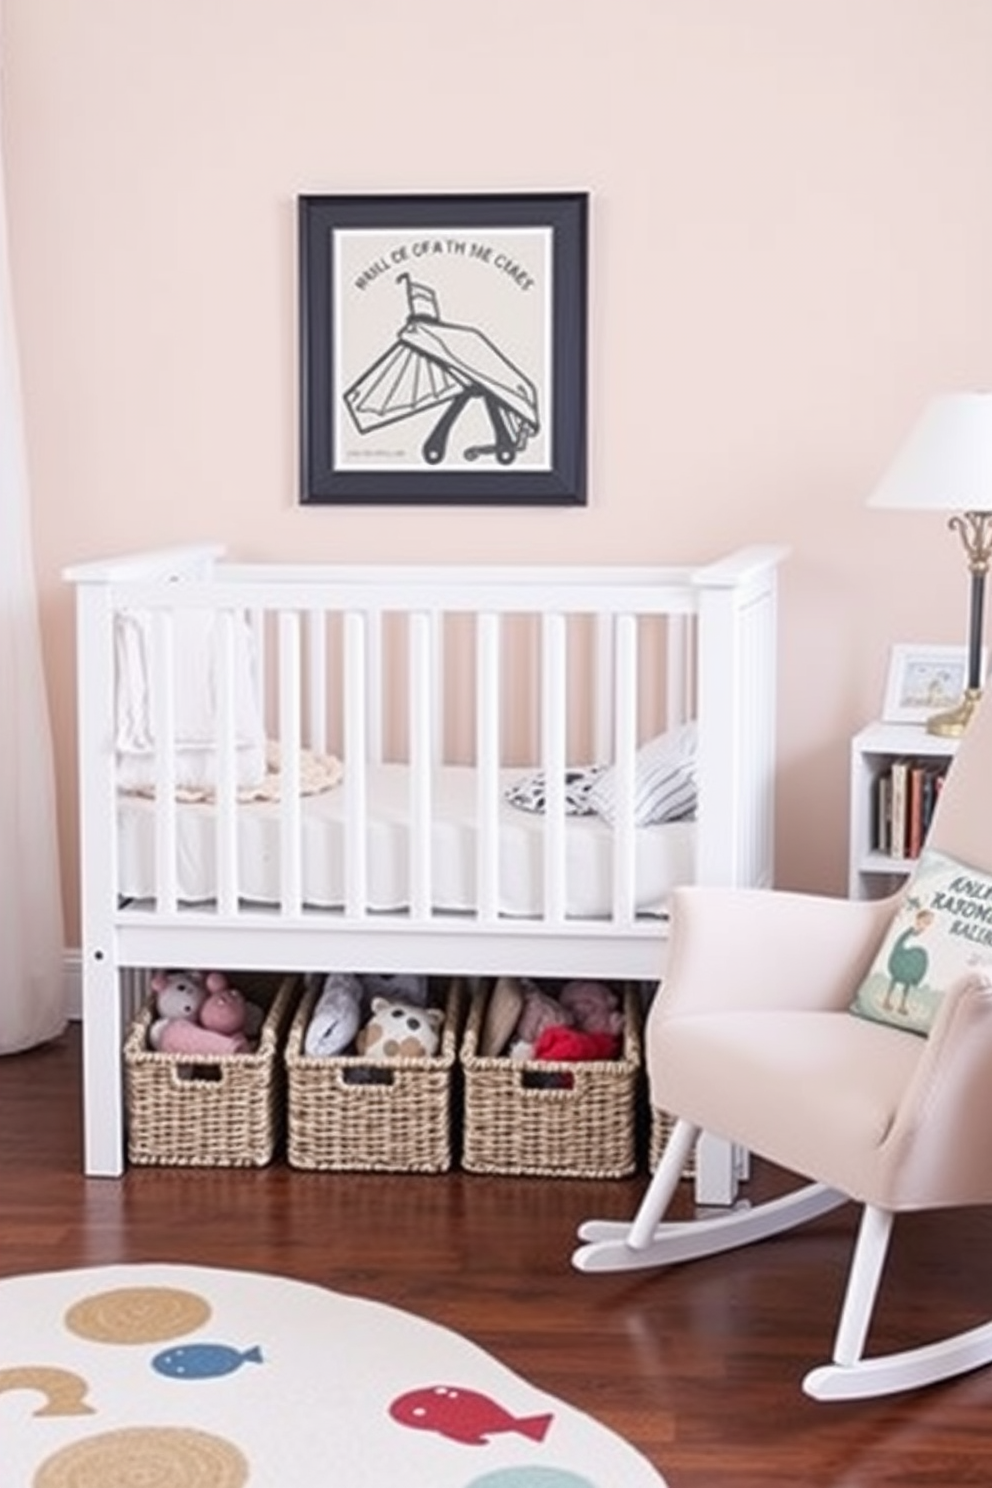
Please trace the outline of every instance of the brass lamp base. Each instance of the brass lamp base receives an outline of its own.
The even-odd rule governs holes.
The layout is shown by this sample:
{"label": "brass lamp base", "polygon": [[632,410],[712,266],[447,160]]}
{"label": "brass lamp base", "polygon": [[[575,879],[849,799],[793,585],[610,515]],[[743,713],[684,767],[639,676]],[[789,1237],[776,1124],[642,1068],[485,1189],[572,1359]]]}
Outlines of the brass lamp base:
{"label": "brass lamp base", "polygon": [[960,702],[954,708],[932,716],[927,720],[926,727],[928,733],[943,737],[959,737],[963,735],[981,698],[981,688],[967,688]]}

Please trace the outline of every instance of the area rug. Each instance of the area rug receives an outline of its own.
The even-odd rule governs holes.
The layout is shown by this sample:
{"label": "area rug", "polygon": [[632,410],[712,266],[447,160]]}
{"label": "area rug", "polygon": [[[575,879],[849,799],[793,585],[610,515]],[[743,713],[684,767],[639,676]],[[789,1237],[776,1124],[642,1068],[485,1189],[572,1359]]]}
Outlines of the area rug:
{"label": "area rug", "polygon": [[41,1273],[0,1280],[0,1481],[4,1488],[664,1488],[664,1480],[641,1454],[590,1416],[536,1389],[467,1339],[409,1313],[316,1286],[251,1272],[169,1265],[124,1265]]}

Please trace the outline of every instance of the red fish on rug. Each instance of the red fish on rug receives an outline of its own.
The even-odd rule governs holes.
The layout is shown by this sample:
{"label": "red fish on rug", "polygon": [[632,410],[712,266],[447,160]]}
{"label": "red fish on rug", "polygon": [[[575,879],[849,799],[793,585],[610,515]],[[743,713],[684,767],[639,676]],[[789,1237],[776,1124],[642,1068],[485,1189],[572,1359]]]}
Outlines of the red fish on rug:
{"label": "red fish on rug", "polygon": [[449,1439],[471,1445],[487,1445],[490,1435],[503,1432],[517,1432],[533,1441],[543,1441],[553,1418],[552,1412],[521,1418],[514,1416],[486,1395],[467,1389],[444,1385],[437,1385],[407,1392],[393,1401],[389,1408],[390,1415],[397,1421],[412,1428],[433,1431]]}

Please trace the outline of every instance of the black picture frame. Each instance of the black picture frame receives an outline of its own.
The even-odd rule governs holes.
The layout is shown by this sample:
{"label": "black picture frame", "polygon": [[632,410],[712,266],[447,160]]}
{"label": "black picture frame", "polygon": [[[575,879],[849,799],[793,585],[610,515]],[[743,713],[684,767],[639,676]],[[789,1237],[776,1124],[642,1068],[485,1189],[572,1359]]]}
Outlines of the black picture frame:
{"label": "black picture frame", "polygon": [[301,445],[300,497],[302,504],[581,505],[586,501],[587,279],[588,193],[302,196],[298,197]]}

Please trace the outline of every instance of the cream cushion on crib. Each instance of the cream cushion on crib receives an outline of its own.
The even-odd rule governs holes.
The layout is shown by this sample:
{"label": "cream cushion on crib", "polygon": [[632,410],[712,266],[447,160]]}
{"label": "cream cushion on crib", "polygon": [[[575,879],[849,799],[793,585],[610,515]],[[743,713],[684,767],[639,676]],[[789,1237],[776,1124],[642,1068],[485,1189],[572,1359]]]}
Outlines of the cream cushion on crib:
{"label": "cream cushion on crib", "polygon": [[[173,613],[173,642],[175,666],[175,715],[174,722],[176,786],[182,789],[200,790],[215,787],[218,773],[216,743],[219,728],[222,639],[219,616],[214,611],[178,610]],[[155,735],[156,681],[152,615],[146,612],[121,610],[115,617],[116,705],[116,745],[118,756],[118,784],[122,790],[146,790],[154,787],[156,778]],[[236,785],[241,789],[260,785],[266,774],[265,733],[257,687],[253,637],[242,615],[233,616],[233,675]]]}
{"label": "cream cushion on crib", "polygon": [[[637,826],[688,819],[695,813],[697,801],[697,724],[691,721],[651,738],[637,751],[634,764],[634,819]],[[615,819],[617,801],[617,773],[614,766],[601,773],[588,794],[589,804],[609,823]]]}

